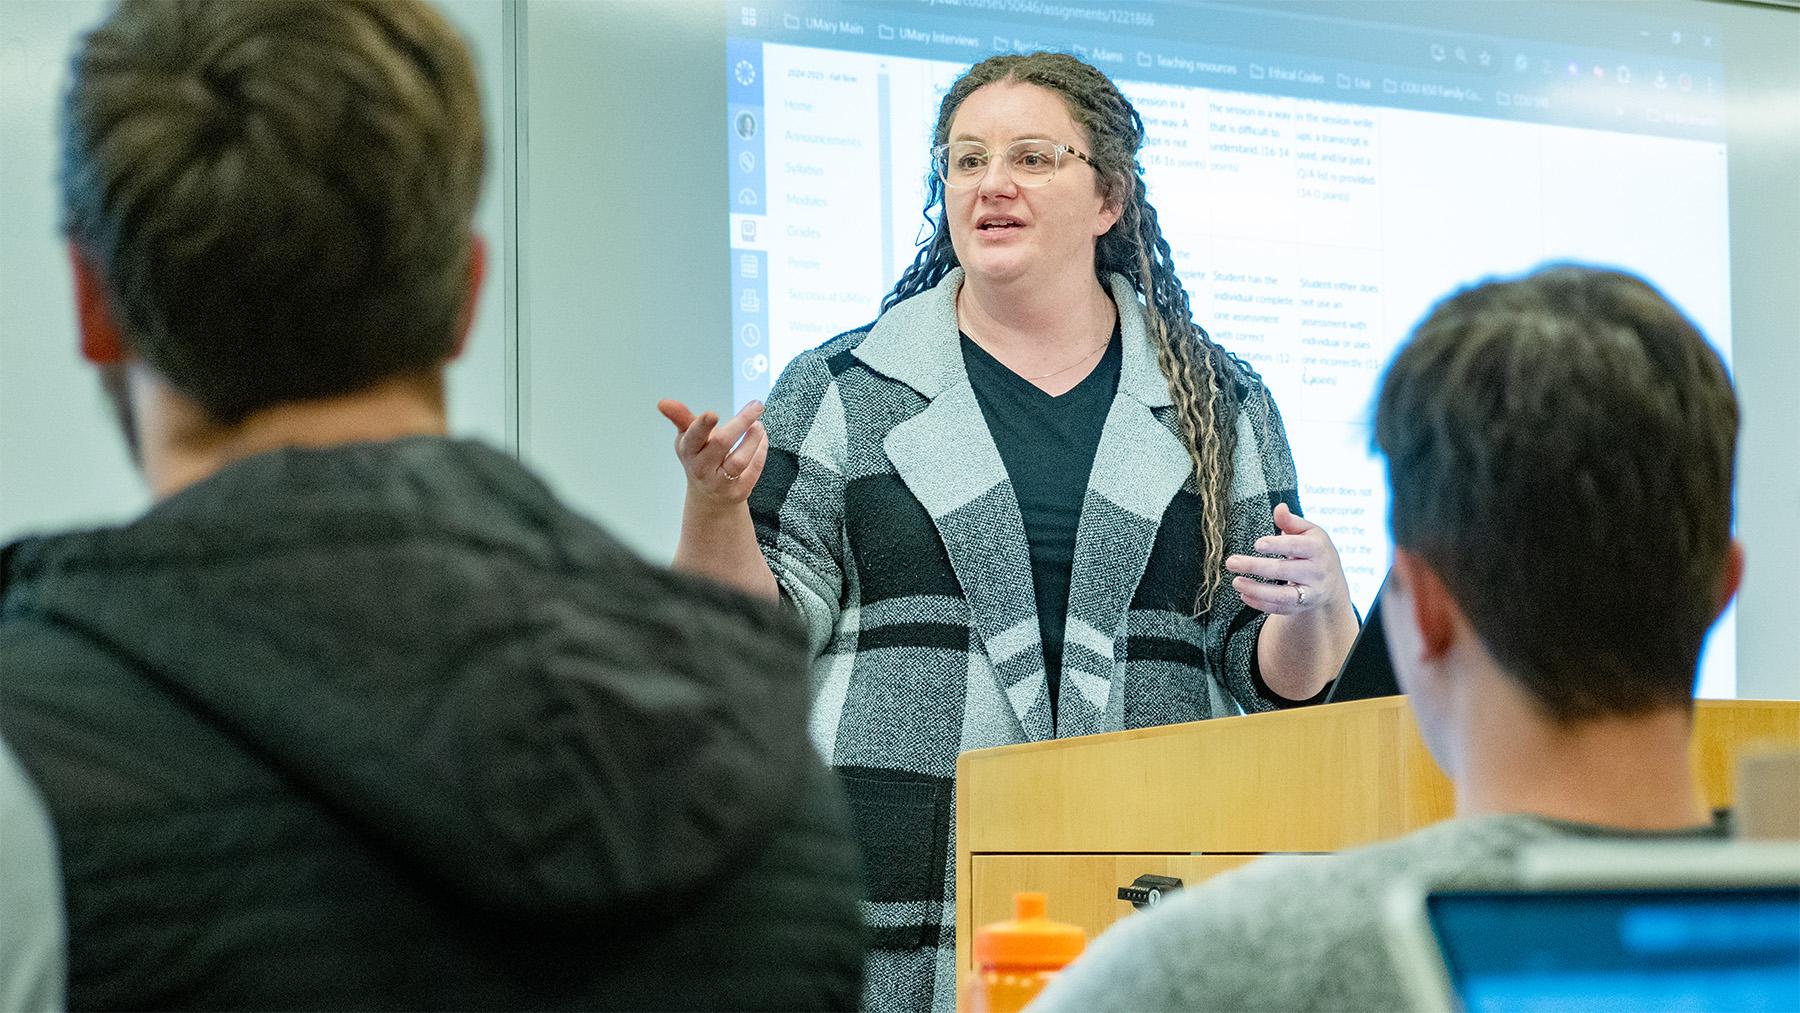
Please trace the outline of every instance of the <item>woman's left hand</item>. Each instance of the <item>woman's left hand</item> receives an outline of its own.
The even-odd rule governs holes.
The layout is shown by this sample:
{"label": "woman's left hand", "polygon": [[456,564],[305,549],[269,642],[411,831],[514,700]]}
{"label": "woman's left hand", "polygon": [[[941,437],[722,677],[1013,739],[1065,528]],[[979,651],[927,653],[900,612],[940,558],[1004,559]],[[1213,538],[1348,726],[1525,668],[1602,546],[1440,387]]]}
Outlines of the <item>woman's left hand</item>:
{"label": "woman's left hand", "polygon": [[1248,606],[1273,615],[1297,615],[1323,609],[1328,616],[1348,601],[1348,590],[1338,553],[1326,530],[1296,514],[1283,502],[1272,513],[1278,534],[1262,536],[1253,547],[1264,556],[1230,555],[1224,562],[1225,568],[1236,575],[1232,585]]}

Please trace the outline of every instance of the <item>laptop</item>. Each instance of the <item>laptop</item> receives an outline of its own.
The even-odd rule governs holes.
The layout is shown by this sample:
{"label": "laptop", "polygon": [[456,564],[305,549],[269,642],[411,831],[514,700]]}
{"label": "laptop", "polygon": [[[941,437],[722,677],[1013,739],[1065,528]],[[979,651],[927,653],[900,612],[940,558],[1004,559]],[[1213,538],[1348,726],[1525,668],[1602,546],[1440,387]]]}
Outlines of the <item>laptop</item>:
{"label": "laptop", "polygon": [[1332,703],[1397,695],[1401,693],[1391,662],[1380,618],[1380,609],[1388,580],[1385,576],[1351,649],[1333,682],[1325,702]]}
{"label": "laptop", "polygon": [[1800,1009],[1800,842],[1611,842],[1556,846],[1521,859],[1522,887],[1513,890],[1429,891],[1402,885],[1390,896],[1385,926],[1392,955],[1413,1006],[1418,1009],[1485,1011],[1740,1011]]}

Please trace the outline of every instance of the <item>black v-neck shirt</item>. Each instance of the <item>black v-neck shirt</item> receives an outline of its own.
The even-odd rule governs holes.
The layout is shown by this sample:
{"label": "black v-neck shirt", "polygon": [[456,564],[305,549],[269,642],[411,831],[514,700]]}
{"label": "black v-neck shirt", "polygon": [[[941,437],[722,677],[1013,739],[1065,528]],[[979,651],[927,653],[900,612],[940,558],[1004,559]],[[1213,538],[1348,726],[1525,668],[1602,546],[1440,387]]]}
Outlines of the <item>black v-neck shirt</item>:
{"label": "black v-neck shirt", "polygon": [[1120,330],[1116,319],[1111,339],[1097,366],[1080,383],[1060,396],[1052,397],[998,361],[965,334],[960,335],[964,363],[975,394],[1018,499],[1028,546],[1053,719],[1059,690],[1068,599],[1077,528],[1101,433],[1118,387],[1122,357]]}

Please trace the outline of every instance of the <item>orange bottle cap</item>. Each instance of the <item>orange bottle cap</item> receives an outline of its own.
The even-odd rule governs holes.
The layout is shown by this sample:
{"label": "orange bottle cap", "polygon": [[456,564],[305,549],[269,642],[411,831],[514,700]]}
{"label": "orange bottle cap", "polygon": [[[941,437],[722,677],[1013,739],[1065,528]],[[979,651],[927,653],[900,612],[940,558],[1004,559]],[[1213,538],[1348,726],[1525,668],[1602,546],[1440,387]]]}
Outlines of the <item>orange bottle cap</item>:
{"label": "orange bottle cap", "polygon": [[985,966],[1006,966],[1045,969],[1059,968],[1071,962],[1084,950],[1086,942],[1085,932],[1075,925],[1050,921],[1046,917],[1047,897],[1042,892],[1020,892],[1015,894],[1015,920],[987,924],[976,931],[973,946],[976,963]]}

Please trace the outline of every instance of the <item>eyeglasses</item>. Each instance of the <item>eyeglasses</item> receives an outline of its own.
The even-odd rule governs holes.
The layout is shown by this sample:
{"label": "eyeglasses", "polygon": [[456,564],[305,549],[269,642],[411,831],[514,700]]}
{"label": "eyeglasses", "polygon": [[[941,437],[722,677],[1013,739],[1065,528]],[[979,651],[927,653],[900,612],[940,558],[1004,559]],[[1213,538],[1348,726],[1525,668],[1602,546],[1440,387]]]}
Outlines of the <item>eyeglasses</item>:
{"label": "eyeglasses", "polygon": [[[1044,139],[1022,139],[1010,143],[1001,154],[1002,164],[1006,166],[1015,184],[1022,187],[1038,187],[1047,184],[1056,175],[1063,154],[1072,155],[1092,166],[1091,158],[1072,147]],[[986,175],[993,153],[986,145],[975,141],[958,141],[935,146],[932,150],[934,171],[947,187],[960,188],[977,185]]]}

